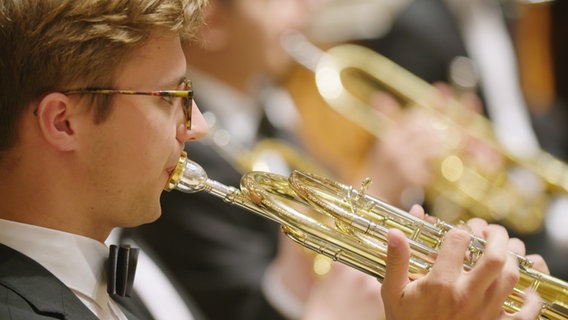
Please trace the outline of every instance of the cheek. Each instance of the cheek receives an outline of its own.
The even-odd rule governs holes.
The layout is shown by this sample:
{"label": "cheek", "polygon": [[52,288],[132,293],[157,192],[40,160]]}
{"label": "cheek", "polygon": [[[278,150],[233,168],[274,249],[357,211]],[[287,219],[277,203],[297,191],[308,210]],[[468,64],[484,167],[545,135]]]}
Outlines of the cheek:
{"label": "cheek", "polygon": [[159,212],[159,195],[167,179],[166,167],[168,159],[176,142],[175,137],[175,115],[169,115],[164,108],[151,111],[131,108],[126,112],[118,112],[114,114],[102,124],[96,126],[85,136],[86,146],[81,153],[82,160],[85,168],[84,177],[90,184],[89,193],[97,194],[113,207],[112,212],[119,212],[116,217],[122,216],[123,212],[133,212],[150,215],[144,218],[144,223],[154,219]]}
{"label": "cheek", "polygon": [[130,105],[124,105],[119,108],[115,109],[114,119],[107,119],[112,121],[109,125],[106,137],[110,142],[110,146],[119,158],[121,163],[133,162],[130,165],[139,169],[141,165],[145,164],[148,168],[141,168],[149,170],[157,170],[149,167],[157,161],[164,161],[172,151],[178,149],[176,137],[176,125],[182,117],[182,112],[180,107],[178,111],[173,107],[156,105],[150,97],[141,96],[139,97],[131,97]]}
{"label": "cheek", "polygon": [[175,122],[169,121],[164,121],[163,115],[159,120],[157,116],[155,117],[149,117],[143,129],[141,128],[136,128],[132,131],[132,135],[129,143],[127,147],[131,153],[139,157],[143,157],[151,159],[159,158],[164,159],[173,149],[172,147],[176,140],[176,135]]}
{"label": "cheek", "polygon": [[140,106],[139,112],[133,114],[126,129],[134,143],[142,148],[158,148],[165,145],[167,141],[174,140],[176,135],[177,116],[181,117],[182,112],[180,106],[178,111],[175,107],[159,107],[152,105]]}
{"label": "cheek", "polygon": [[[116,122],[120,124],[113,126],[107,130],[101,139],[106,139],[105,152],[108,156],[107,159],[115,164],[112,167],[119,168],[126,174],[136,174],[142,172],[152,173],[157,170],[158,159],[163,159],[166,150],[168,138],[168,120],[166,115],[152,112],[142,113],[133,108],[126,118],[121,118],[126,121]],[[174,127],[170,123],[169,127]]]}
{"label": "cheek", "polygon": [[175,120],[176,116],[171,116],[172,120],[168,121],[162,117],[158,121],[157,117],[149,119],[150,122],[148,127],[150,131],[143,133],[139,133],[136,137],[136,143],[139,147],[133,151],[136,157],[144,157],[144,160],[140,159],[146,164],[147,168],[143,168],[149,173],[153,172],[157,175],[154,177],[161,180],[164,173],[167,165],[168,159],[171,159],[171,155],[175,153],[179,153],[181,149],[181,143],[177,138],[176,124],[180,121]]}

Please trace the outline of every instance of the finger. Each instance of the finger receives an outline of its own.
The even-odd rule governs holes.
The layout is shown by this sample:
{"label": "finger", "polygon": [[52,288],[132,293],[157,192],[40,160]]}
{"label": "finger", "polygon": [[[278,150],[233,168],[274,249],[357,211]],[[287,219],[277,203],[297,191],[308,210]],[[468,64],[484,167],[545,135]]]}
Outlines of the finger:
{"label": "finger", "polygon": [[524,242],[517,238],[509,238],[508,250],[520,256],[525,256],[526,252],[526,248]]}
{"label": "finger", "polygon": [[439,218],[436,217],[428,214],[429,213],[425,213],[424,217],[423,219],[427,222],[435,225],[436,224],[440,222]]}
{"label": "finger", "polygon": [[425,212],[422,206],[418,205],[419,204],[414,204],[411,208],[409,212],[412,215],[420,219],[424,219],[425,217]]}
{"label": "finger", "polygon": [[429,215],[425,213],[424,209],[421,205],[417,204],[414,204],[411,208],[409,212],[410,214],[431,224],[435,224],[438,222],[437,218]]}
{"label": "finger", "polygon": [[458,229],[450,229],[444,237],[442,245],[435,262],[430,273],[431,277],[435,277],[439,279],[444,279],[448,281],[453,281],[459,277],[462,273],[465,254],[471,239],[471,236],[466,231]]}
{"label": "finger", "polygon": [[437,82],[433,83],[434,88],[435,87],[442,98],[446,98],[453,97],[454,95],[454,91],[450,85],[448,83],[444,82]]}
{"label": "finger", "polygon": [[408,272],[410,256],[410,247],[406,237],[402,231],[395,229],[390,229],[387,235],[388,245],[385,277],[382,285],[381,294],[385,302],[390,301],[396,302],[400,298],[405,287],[409,283]]}
{"label": "finger", "polygon": [[471,286],[478,288],[478,292],[482,292],[491,286],[492,283],[498,278],[502,276],[502,272],[509,258],[516,260],[512,258],[512,255],[508,254],[508,235],[506,229],[497,225],[490,225],[484,230],[483,235],[485,235],[486,241],[484,252],[477,262],[473,269],[469,273],[468,281]]}
{"label": "finger", "polygon": [[465,92],[461,94],[459,98],[459,102],[469,110],[470,110],[477,113],[481,113],[483,110],[483,104],[479,96],[474,93],[470,92]]}
{"label": "finger", "polygon": [[478,237],[482,237],[482,233],[485,228],[486,228],[488,224],[485,220],[478,218],[475,218],[468,220],[466,224],[467,225],[470,232],[474,235]]}
{"label": "finger", "polygon": [[533,262],[533,269],[534,269],[542,273],[549,275],[550,273],[548,266],[543,257],[537,254],[530,254],[532,255],[527,255],[526,258]]}
{"label": "finger", "polygon": [[539,295],[532,291],[529,290],[525,292],[525,301],[523,306],[520,311],[514,314],[509,317],[516,320],[528,320],[537,319],[543,306],[543,302]]}
{"label": "finger", "polygon": [[520,278],[519,266],[518,259],[511,254],[505,253],[507,258],[503,270],[499,276],[493,284],[493,290],[487,293],[489,300],[494,301],[502,305],[509,296],[513,291]]}

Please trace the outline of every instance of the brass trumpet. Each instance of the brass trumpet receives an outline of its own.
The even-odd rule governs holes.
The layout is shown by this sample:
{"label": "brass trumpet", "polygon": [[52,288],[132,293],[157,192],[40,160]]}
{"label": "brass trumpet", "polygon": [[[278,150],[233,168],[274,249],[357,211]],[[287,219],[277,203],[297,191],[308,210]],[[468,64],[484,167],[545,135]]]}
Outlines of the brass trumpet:
{"label": "brass trumpet", "polygon": [[[424,108],[439,120],[431,125],[446,132],[449,154],[438,160],[432,167],[436,177],[424,189],[425,199],[430,212],[446,221],[455,222],[477,216],[489,221],[501,223],[522,234],[535,232],[542,226],[548,205],[554,196],[568,193],[568,166],[550,154],[540,150],[528,157],[522,157],[514,154],[505,148],[497,141],[488,119],[462,105],[454,98],[440,106],[438,91],[431,85],[377,53],[365,47],[350,44],[338,45],[326,51],[320,50],[299,34],[291,34],[283,41],[283,45],[298,62],[314,72],[317,88],[327,105],[378,139],[384,138],[386,132],[397,125],[395,120],[374,110],[370,105],[370,96],[378,90],[390,93],[405,107]],[[474,139],[491,148],[502,160],[502,164],[490,169],[479,161],[464,146],[466,141]]]}
{"label": "brass trumpet", "polygon": [[[250,172],[243,175],[239,189],[211,180],[199,165],[188,159],[183,153],[165,189],[169,191],[174,189],[187,193],[206,191],[230,204],[239,206],[280,224],[284,233],[298,243],[316,252],[327,256],[382,280],[386,270],[386,235],[389,228],[397,228],[407,234],[412,250],[409,272],[409,279],[416,279],[428,272],[447,231],[455,227],[440,220],[432,224],[417,218],[406,212],[365,194],[366,181],[360,190],[314,174],[295,171],[288,177],[264,172]],[[504,310],[514,312],[519,311],[524,301],[523,290],[533,288],[545,302],[540,314],[539,319],[568,319],[568,283],[532,269],[532,262],[523,257],[517,255],[521,277],[515,288],[503,305]],[[484,240],[473,236],[464,261],[464,268],[472,268],[484,250]],[[299,207],[308,209],[306,215]]]}

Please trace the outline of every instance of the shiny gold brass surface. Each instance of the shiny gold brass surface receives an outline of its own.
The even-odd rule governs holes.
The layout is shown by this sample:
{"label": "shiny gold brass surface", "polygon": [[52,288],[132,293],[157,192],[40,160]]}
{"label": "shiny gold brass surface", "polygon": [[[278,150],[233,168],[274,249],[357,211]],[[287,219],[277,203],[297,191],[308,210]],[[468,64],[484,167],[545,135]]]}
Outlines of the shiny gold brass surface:
{"label": "shiny gold brass surface", "polygon": [[[409,270],[409,279],[417,279],[429,272],[446,232],[455,226],[439,220],[434,223],[429,223],[364,193],[366,184],[359,190],[324,177],[295,170],[289,177],[263,172],[249,172],[242,177],[240,188],[231,187],[210,179],[202,168],[183,154],[166,190],[176,189],[188,193],[204,191],[280,224],[285,234],[303,246],[382,280],[386,269],[386,235],[389,229],[396,228],[404,232],[408,237],[412,251]],[[568,319],[568,283],[532,269],[532,263],[524,257],[515,255],[519,262],[520,280],[503,306],[504,310],[517,312],[523,303],[523,291],[529,287],[537,291],[545,303],[538,319]],[[473,236],[464,261],[464,269],[473,268],[477,260],[484,252],[484,240]]]}
{"label": "shiny gold brass surface", "polygon": [[[425,199],[430,212],[434,215],[452,223],[477,216],[492,222],[498,222],[521,234],[537,232],[541,227],[550,201],[555,196],[568,193],[568,166],[553,156],[541,150],[529,156],[516,156],[501,145],[496,139],[490,122],[482,115],[467,108],[454,99],[448,99],[441,103],[439,91],[431,85],[377,53],[367,48],[350,44],[336,46],[320,54],[314,67],[315,79],[319,92],[330,107],[368,132],[377,139],[383,139],[388,130],[397,126],[396,120],[374,110],[370,103],[373,92],[386,91],[397,99],[403,107],[424,109],[432,113],[438,120],[430,125],[445,134],[449,153],[435,162],[432,167],[435,178],[424,189]],[[472,141],[480,143],[500,160],[490,164],[480,161],[479,156],[469,148]]]}

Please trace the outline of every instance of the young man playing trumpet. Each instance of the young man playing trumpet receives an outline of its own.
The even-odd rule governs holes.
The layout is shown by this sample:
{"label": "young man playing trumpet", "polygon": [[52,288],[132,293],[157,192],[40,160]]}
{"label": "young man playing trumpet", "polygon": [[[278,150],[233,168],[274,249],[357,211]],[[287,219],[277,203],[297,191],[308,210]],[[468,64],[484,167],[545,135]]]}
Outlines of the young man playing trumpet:
{"label": "young man playing trumpet", "polygon": [[[205,121],[191,99],[193,90],[186,78],[187,66],[181,40],[194,35],[204,2],[196,0],[128,1],[106,0],[92,1],[4,0],[0,6],[0,116],[3,124],[0,128],[0,290],[0,318],[16,319],[142,319],[119,307],[107,292],[104,242],[114,227],[132,227],[156,221],[161,213],[159,198],[176,164],[186,142],[199,139],[206,134]],[[422,279],[408,284],[406,269],[408,251],[405,238],[393,230],[389,252],[389,267],[383,291],[387,303],[386,314],[389,319],[423,319],[430,314],[442,319],[497,317],[501,314],[503,297],[511,290],[519,270],[506,252],[513,244],[520,252],[522,246],[494,227],[483,227],[488,243],[488,254],[481,259],[480,272],[462,272],[462,261],[455,261],[470,239],[461,231],[452,232],[435,265],[435,271]],[[539,303],[530,300],[517,317],[535,318]],[[332,311],[335,306],[323,305],[324,319],[345,318],[344,313]],[[433,294],[430,288],[435,288],[438,298],[436,306],[428,303]],[[465,288],[474,299],[462,299]],[[485,303],[480,297],[490,297],[493,303]],[[417,310],[428,310],[421,314],[412,314]],[[472,285],[479,279],[483,285]]]}

